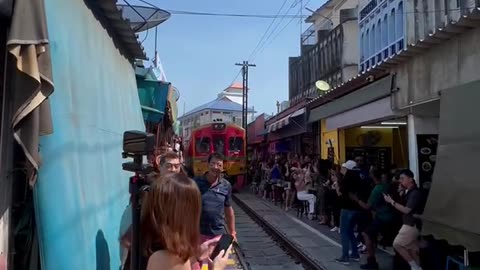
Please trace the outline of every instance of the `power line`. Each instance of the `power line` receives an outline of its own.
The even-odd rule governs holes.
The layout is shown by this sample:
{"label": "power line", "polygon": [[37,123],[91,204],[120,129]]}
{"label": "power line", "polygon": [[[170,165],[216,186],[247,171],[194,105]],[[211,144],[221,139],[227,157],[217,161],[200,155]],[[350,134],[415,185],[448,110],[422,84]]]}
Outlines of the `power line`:
{"label": "power line", "polygon": [[[260,52],[261,54],[265,48],[269,45],[273,43],[276,39],[290,24],[295,18],[291,18],[284,26],[270,41],[269,43],[264,46]],[[299,12],[298,10],[297,14],[300,14],[303,7],[300,7]],[[305,4],[305,6],[308,5],[311,0],[308,0]]]}
{"label": "power line", "polygon": [[[242,14],[232,13],[210,12],[189,11],[179,10],[172,10],[164,9],[172,14],[181,15],[204,16],[232,17],[254,18],[267,19],[273,19],[278,15],[268,14]],[[420,11],[405,11],[401,14],[413,14],[430,13],[451,11],[455,11],[470,10],[476,7],[467,7],[465,8],[438,9],[432,9]],[[300,11],[295,14],[284,14],[285,18],[294,19],[298,19],[307,18],[312,15],[300,15]],[[155,8],[161,9],[161,8],[148,2],[144,0],[137,0],[143,3]],[[340,16],[329,16],[329,18],[340,18]],[[292,7],[296,6],[299,2],[297,0]],[[302,5],[306,6],[307,4]]]}
{"label": "power line", "polygon": [[[255,55],[264,43],[261,42],[266,42],[267,38],[266,40],[265,37],[272,26],[280,14],[286,4],[288,0],[284,0],[283,4],[281,6],[276,15],[273,19],[269,26],[268,26],[266,30],[259,41],[250,55],[247,62],[252,60]],[[243,69],[240,69],[236,75],[235,76],[231,83],[231,85],[235,82],[242,73]],[[288,9],[287,12],[288,14]]]}
{"label": "power line", "polygon": [[283,8],[286,4],[288,0],[284,0],[284,1],[277,13],[276,16],[271,22],[264,33],[252,52],[248,58],[248,60],[251,60],[253,56],[254,56],[257,51],[257,50],[260,46],[260,45],[263,41],[266,35],[276,20],[283,9]]}
{"label": "power line", "polygon": [[[297,1],[295,1],[289,8],[285,13],[280,20],[272,30],[265,40],[263,44],[262,45],[259,50],[263,51],[263,49],[268,40],[278,28],[278,27],[286,17],[286,16],[290,10],[294,8],[296,5]],[[290,19],[293,20],[293,19],[294,18]]]}
{"label": "power line", "polygon": [[[279,15],[261,14],[241,14],[233,13],[211,12],[192,11],[176,10],[165,10],[172,14],[181,15],[186,15],[205,16],[209,16],[230,17],[236,17],[251,18],[272,19],[276,18]],[[147,1],[143,0],[137,0],[143,3],[152,7],[160,9],[161,8]],[[285,15],[290,18],[290,17],[294,17],[301,18],[297,15],[289,14]]]}
{"label": "power line", "polygon": [[[277,32],[277,33],[271,40],[267,45],[267,46],[273,43],[273,41],[275,41],[278,36],[291,24],[294,18],[293,18],[289,20],[279,32]],[[297,12],[300,13],[300,12],[301,11]]]}
{"label": "power line", "polygon": [[[259,50],[263,50],[264,47],[268,39],[286,17],[289,11],[295,7],[298,4],[299,0],[294,0],[294,1],[286,11],[285,13],[280,20],[272,30],[268,36],[264,39],[268,31],[272,26],[273,25],[286,4],[288,0],[285,0],[280,8],[277,13],[275,17],[270,24],[262,36],[262,37],[252,53],[251,54],[247,62],[253,59],[253,58]],[[231,84],[232,84],[236,81],[240,74],[242,74],[243,68],[239,70],[239,71],[234,78]],[[292,20],[295,18],[293,17],[290,19]],[[310,3],[310,0],[308,0],[307,5],[309,1]],[[302,8],[304,7],[300,7],[300,9]],[[262,42],[263,39],[263,44]]]}
{"label": "power line", "polygon": [[[199,12],[186,11],[172,10],[166,10],[172,14],[181,15],[190,15],[205,16],[209,16],[230,17],[235,17],[252,18],[273,19],[278,15],[257,14],[241,14],[225,13],[221,13]],[[306,18],[306,16],[302,16],[290,14],[286,14],[285,17],[292,18]]]}

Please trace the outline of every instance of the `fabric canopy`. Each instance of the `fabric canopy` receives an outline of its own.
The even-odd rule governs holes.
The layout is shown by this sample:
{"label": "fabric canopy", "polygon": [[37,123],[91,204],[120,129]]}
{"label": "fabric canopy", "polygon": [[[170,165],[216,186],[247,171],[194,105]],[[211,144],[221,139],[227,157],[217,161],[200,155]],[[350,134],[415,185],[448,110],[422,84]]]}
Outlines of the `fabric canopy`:
{"label": "fabric canopy", "polygon": [[169,89],[170,84],[158,81],[146,80],[137,77],[137,83],[138,91],[140,102],[142,106],[142,111],[145,121],[155,123],[162,121],[166,108]]}
{"label": "fabric canopy", "polygon": [[12,77],[11,90],[13,94],[13,108],[14,112],[12,123],[15,139],[21,146],[30,164],[30,185],[34,184],[41,161],[39,150],[39,136],[53,133],[50,108],[48,98],[53,92],[54,87],[52,79],[51,62],[44,4],[44,0],[15,0],[14,9],[7,45],[7,49],[14,60],[14,66],[10,66]]}
{"label": "fabric canopy", "polygon": [[480,113],[478,102],[480,98],[480,82],[475,82],[442,92],[441,97],[439,142],[438,146],[436,164],[431,188],[423,217],[424,226],[422,232],[426,235],[432,235],[436,238],[447,240],[450,244],[463,246],[470,252],[480,251],[480,216],[475,208],[480,202],[480,182],[476,169],[478,165],[480,149],[480,126],[477,118]]}
{"label": "fabric canopy", "polygon": [[171,119],[172,123],[175,123],[177,121],[178,113],[178,106],[176,97],[178,97],[175,95],[176,91],[175,89],[171,84],[169,88],[168,98],[168,102],[170,106],[171,115]]}

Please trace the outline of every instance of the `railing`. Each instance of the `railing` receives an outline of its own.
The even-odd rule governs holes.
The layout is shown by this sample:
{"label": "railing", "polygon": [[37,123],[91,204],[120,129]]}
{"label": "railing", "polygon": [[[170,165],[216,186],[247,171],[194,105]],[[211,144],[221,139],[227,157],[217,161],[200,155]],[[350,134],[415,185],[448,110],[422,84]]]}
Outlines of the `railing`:
{"label": "railing", "polygon": [[315,25],[312,25],[308,28],[307,28],[301,36],[301,44],[304,45],[315,45],[317,41],[316,36],[316,34]]}
{"label": "railing", "polygon": [[400,52],[404,49],[404,37],[401,37],[392,43],[386,46],[372,55],[361,59],[359,66],[359,68],[360,72],[361,72],[365,71],[379,63]]}
{"label": "railing", "polygon": [[371,0],[360,12],[360,20],[364,19],[364,18],[374,10],[377,5],[377,0]]}
{"label": "railing", "polygon": [[334,29],[328,32],[328,34],[313,46],[310,46],[302,51],[302,55],[300,57],[293,59],[289,62],[290,92],[294,95],[298,94],[300,97],[292,97],[291,101],[295,102],[303,98],[302,93],[318,80],[330,75],[332,72],[336,72],[341,66],[341,61],[343,53],[343,29],[341,24]]}

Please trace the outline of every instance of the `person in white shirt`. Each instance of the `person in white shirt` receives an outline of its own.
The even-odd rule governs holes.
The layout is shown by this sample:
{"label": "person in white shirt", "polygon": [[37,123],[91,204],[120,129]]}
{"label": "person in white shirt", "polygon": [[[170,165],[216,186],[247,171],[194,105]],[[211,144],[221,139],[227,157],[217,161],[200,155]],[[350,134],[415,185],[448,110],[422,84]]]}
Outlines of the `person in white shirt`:
{"label": "person in white shirt", "polygon": [[292,172],[292,176],[295,182],[295,186],[297,191],[297,196],[298,200],[303,201],[308,201],[309,205],[309,218],[312,220],[315,212],[315,208],[316,196],[313,194],[308,193],[308,188],[311,184],[311,182],[307,179],[306,178],[305,172],[301,169],[294,169]]}

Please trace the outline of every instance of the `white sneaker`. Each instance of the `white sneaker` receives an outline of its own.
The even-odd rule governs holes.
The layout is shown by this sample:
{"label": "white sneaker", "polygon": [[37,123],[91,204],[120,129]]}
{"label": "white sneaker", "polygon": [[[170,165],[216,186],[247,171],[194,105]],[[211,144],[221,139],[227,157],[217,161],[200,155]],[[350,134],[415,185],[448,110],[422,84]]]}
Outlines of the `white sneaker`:
{"label": "white sneaker", "polygon": [[334,232],[339,232],[339,228],[338,227],[334,227],[329,231]]}

